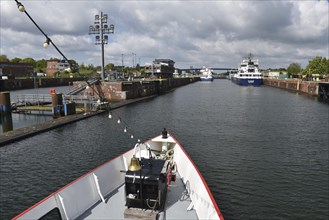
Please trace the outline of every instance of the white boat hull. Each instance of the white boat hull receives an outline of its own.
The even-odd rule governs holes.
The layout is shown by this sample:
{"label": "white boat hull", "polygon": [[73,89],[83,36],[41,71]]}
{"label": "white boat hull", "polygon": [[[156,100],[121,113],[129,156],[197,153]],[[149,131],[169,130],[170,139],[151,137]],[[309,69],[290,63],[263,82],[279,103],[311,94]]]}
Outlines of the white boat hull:
{"label": "white boat hull", "polygon": [[[101,208],[96,209],[96,205],[111,206],[110,199],[124,184],[126,174],[122,171],[127,171],[131,158],[134,153],[134,148],[125,153],[92,170],[86,174],[55,192],[25,211],[12,219],[39,219],[54,209],[58,209],[62,219],[87,219],[92,217],[86,214],[86,210],[89,213],[95,212],[98,217],[104,216],[104,213],[96,213],[97,210],[102,210]],[[186,152],[172,135],[165,139],[160,135],[144,143],[148,143],[152,151],[161,151],[165,145],[170,149],[174,150],[173,159],[177,166],[177,171],[182,182],[182,186],[185,186],[185,192],[189,199],[185,201],[189,208],[174,210],[175,203],[181,201],[170,201],[170,197],[171,185],[169,185],[167,199],[172,204],[163,211],[168,213],[164,215],[160,213],[159,217],[177,219],[179,215],[186,219],[194,219],[188,215],[192,213],[187,209],[194,210],[198,219],[223,219],[220,211],[206,183],[201,174]],[[114,207],[114,211],[106,215],[108,219],[115,218],[119,218],[124,215]],[[135,153],[136,156],[146,152],[140,151]],[[169,213],[172,207],[173,213]],[[174,185],[172,190],[175,190]]]}
{"label": "white boat hull", "polygon": [[200,77],[200,80],[203,81],[213,81],[213,77],[211,76],[209,77]]}
{"label": "white boat hull", "polygon": [[233,77],[232,79],[232,83],[233,82],[239,85],[244,86],[253,86],[258,87],[256,86],[261,86],[263,81],[262,82],[262,78],[258,77],[260,78],[245,78]]}
{"label": "white boat hull", "polygon": [[262,78],[262,74],[259,70],[258,60],[256,60],[252,58],[252,54],[249,54],[248,58],[247,59],[243,59],[238,68],[238,72],[232,75],[231,80],[235,83],[242,86],[261,86],[263,81]]}

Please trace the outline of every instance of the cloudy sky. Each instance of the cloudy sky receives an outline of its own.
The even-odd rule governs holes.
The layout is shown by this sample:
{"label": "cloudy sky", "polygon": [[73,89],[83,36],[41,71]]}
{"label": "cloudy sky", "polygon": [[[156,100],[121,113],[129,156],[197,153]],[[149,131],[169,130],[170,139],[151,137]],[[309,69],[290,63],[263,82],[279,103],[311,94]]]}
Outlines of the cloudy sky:
{"label": "cloudy sky", "polygon": [[[271,68],[288,67],[290,63],[297,62],[305,68],[309,61],[316,56],[328,57],[329,19],[329,5],[328,0],[296,0],[292,1],[284,0],[214,0],[210,1],[194,0],[172,1],[146,0],[142,1],[124,0],[20,0],[30,15],[68,59],[74,59],[80,64],[86,64],[101,65],[101,50],[99,45],[95,45],[95,36],[88,34],[89,28],[94,22],[96,14],[100,14],[101,11],[109,17],[108,24],[115,24],[114,34],[109,35],[109,44],[105,45],[105,63],[122,64],[122,53],[125,66],[132,66],[135,53],[135,62],[143,65],[152,61],[157,58],[167,58],[176,61],[175,66],[179,68],[200,67],[204,66],[213,67],[231,67],[236,68],[243,57],[250,53],[254,54],[258,59],[262,68]],[[0,31],[0,54],[5,55],[11,59],[17,57],[23,58],[30,57],[37,59],[62,58],[52,45],[46,49],[42,47],[45,38],[24,13],[19,12],[15,0],[1,0],[0,7],[1,12]]]}

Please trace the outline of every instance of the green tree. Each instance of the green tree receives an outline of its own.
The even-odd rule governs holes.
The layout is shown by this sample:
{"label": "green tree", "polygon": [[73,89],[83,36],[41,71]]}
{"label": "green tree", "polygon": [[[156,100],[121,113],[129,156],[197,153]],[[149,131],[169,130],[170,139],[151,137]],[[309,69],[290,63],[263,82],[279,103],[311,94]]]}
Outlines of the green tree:
{"label": "green tree", "polygon": [[81,70],[85,70],[86,69],[86,65],[85,67],[84,63],[83,63],[79,65],[79,69]]}
{"label": "green tree", "polygon": [[71,66],[71,73],[74,73],[79,71],[79,65],[75,60],[71,59],[70,61],[69,59],[69,62]]}
{"label": "green tree", "polygon": [[148,73],[147,75],[144,69],[142,69],[140,70],[141,76],[146,77],[147,77]]}
{"label": "green tree", "polygon": [[6,55],[0,55],[0,61],[3,62],[9,62],[9,60]]}
{"label": "green tree", "polygon": [[96,66],[95,70],[97,71],[101,71],[101,66]]}
{"label": "green tree", "polygon": [[25,58],[21,60],[20,63],[27,63],[31,64],[35,69],[36,65],[36,61],[32,58]]}
{"label": "green tree", "polygon": [[115,67],[114,64],[110,63],[106,65],[105,68],[107,70],[114,70]]}
{"label": "green tree", "polygon": [[324,57],[323,57],[318,56],[313,59],[309,61],[309,63],[304,71],[305,74],[317,74],[322,75],[329,74],[329,59],[327,59]]}
{"label": "green tree", "polygon": [[88,64],[87,69],[88,70],[95,71],[95,68],[93,64]]}
{"label": "green tree", "polygon": [[126,66],[125,68],[124,66],[124,73],[129,74],[130,68]]}
{"label": "green tree", "polygon": [[83,63],[79,65],[79,75],[84,75],[84,76],[88,75],[92,75],[95,74],[96,70],[95,72],[95,67],[91,64],[86,65],[86,64]]}
{"label": "green tree", "polygon": [[288,75],[298,74],[300,73],[302,69],[301,70],[301,65],[297,63],[292,63],[288,66],[287,71]]}
{"label": "green tree", "polygon": [[22,59],[20,58],[14,57],[16,58],[11,59],[11,63],[12,62],[18,63],[21,62]]}
{"label": "green tree", "polygon": [[36,61],[36,65],[35,69],[36,67],[36,72],[42,72],[44,73],[46,69],[47,63],[48,62],[44,59],[43,59]]}

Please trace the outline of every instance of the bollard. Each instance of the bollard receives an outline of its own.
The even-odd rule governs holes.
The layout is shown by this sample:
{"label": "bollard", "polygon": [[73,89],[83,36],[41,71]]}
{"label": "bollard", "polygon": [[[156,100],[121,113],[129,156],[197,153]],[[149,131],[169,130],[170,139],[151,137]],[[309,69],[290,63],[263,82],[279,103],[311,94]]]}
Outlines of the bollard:
{"label": "bollard", "polygon": [[51,94],[52,102],[52,107],[55,107],[59,105],[63,105],[63,97],[61,93],[59,94],[53,93],[55,94]]}
{"label": "bollard", "polygon": [[56,107],[58,104],[57,95],[54,93],[52,93],[51,96],[52,103],[52,107]]}
{"label": "bollard", "polygon": [[0,111],[1,115],[10,114],[11,114],[11,110],[10,93],[8,92],[0,92]]}
{"label": "bollard", "polygon": [[55,118],[59,117],[64,116],[63,99],[62,93],[56,94],[54,89],[51,89],[50,91],[52,102],[52,107],[53,117]]}

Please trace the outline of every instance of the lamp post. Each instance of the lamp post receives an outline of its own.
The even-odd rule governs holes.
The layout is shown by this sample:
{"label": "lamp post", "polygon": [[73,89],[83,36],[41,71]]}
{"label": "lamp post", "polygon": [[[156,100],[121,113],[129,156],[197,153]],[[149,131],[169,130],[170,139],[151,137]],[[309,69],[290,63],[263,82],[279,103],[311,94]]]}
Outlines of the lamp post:
{"label": "lamp post", "polygon": [[131,67],[135,68],[135,58],[136,54],[134,53],[132,53],[133,59],[133,66]]}
{"label": "lamp post", "polygon": [[122,55],[122,72],[123,78],[125,78],[124,69],[124,54],[120,54]]}
{"label": "lamp post", "polygon": [[95,15],[95,21],[93,26],[92,24],[89,28],[89,34],[93,34],[96,35],[95,38],[95,45],[101,45],[101,59],[102,63],[101,70],[101,76],[103,82],[104,80],[104,44],[108,44],[108,35],[106,34],[113,34],[114,32],[114,25],[112,24],[108,26],[107,21],[108,17],[107,14],[103,14],[103,12],[102,11],[100,15]]}

